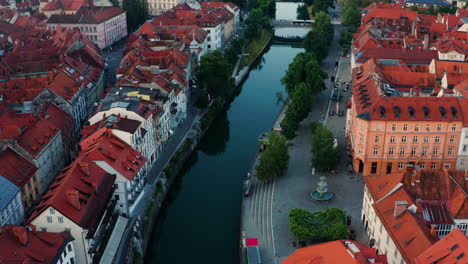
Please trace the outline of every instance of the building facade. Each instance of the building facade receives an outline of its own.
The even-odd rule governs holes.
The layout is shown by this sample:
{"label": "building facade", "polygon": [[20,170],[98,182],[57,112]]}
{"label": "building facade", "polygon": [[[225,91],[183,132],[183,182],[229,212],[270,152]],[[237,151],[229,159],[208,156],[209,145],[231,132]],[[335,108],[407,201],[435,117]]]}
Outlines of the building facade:
{"label": "building facade", "polygon": [[83,6],[74,14],[55,14],[50,16],[46,23],[49,29],[55,29],[61,26],[70,29],[79,28],[81,33],[88,37],[88,39],[94,42],[100,49],[107,47],[112,44],[127,36],[126,16],[126,12],[122,9],[116,7],[100,6],[102,7],[92,6]]}
{"label": "building facade", "polygon": [[24,212],[23,205],[21,197],[21,189],[9,181],[9,180],[2,176],[0,176],[0,186],[2,186],[2,192],[0,192],[1,199],[0,200],[0,221],[1,227],[8,224],[13,225],[19,225],[24,223]]}

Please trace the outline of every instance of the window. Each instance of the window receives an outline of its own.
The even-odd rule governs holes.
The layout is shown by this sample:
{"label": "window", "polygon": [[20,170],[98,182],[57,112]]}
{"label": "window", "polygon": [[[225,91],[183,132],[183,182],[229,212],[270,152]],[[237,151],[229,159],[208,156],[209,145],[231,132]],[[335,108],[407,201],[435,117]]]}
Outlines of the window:
{"label": "window", "polygon": [[468,132],[465,133],[465,138],[468,138]]}
{"label": "window", "polygon": [[365,124],[363,123],[361,123],[361,130],[364,130],[365,128]]}
{"label": "window", "polygon": [[454,143],[455,137],[456,136],[450,136],[450,141],[449,139],[450,143]]}
{"label": "window", "polygon": [[434,148],[433,153],[434,156],[437,156],[438,154],[438,148]]}
{"label": "window", "polygon": [[430,137],[426,136],[424,138],[424,143],[429,143],[429,138]]}
{"label": "window", "polygon": [[40,228],[41,232],[47,232],[47,228],[43,227]]}
{"label": "window", "polygon": [[378,148],[374,148],[373,153],[374,156],[377,156],[378,154]]}
{"label": "window", "polygon": [[430,129],[430,125],[429,123],[426,127],[426,131],[428,131],[429,133]]}
{"label": "window", "polygon": [[58,217],[58,223],[63,223],[63,217]]}
{"label": "window", "polygon": [[360,154],[362,154],[362,147],[359,147],[358,152]]}
{"label": "window", "polygon": [[375,143],[379,143],[380,139],[380,137],[379,136],[375,136]]}
{"label": "window", "polygon": [[67,249],[68,253],[69,252],[72,250],[71,245],[72,244],[68,244]]}
{"label": "window", "polygon": [[433,162],[431,164],[431,169],[436,169],[437,165],[437,163]]}
{"label": "window", "polygon": [[427,148],[423,148],[422,151],[422,156],[427,156],[427,153],[428,149]]}
{"label": "window", "polygon": [[448,149],[448,156],[451,156],[453,153],[453,149],[454,148],[450,147]]}
{"label": "window", "polygon": [[405,153],[405,148],[401,148],[400,150],[400,154],[402,157]]}
{"label": "window", "polygon": [[437,126],[437,131],[441,131],[442,130],[442,126],[443,125],[439,124]]}
{"label": "window", "polygon": [[395,143],[395,136],[391,136],[390,139],[390,143]]}
{"label": "window", "polygon": [[52,223],[52,217],[46,217],[48,223]]}
{"label": "window", "polygon": [[413,136],[413,143],[418,143],[418,137],[417,136]]}
{"label": "window", "polygon": [[379,131],[381,130],[381,124],[379,123],[377,124],[376,125],[376,130]]}
{"label": "window", "polygon": [[399,170],[403,169],[403,164],[404,163],[400,162],[398,164],[398,169],[401,169]]}
{"label": "window", "polygon": [[375,174],[377,170],[377,162],[372,162],[371,165],[371,174]]}
{"label": "window", "polygon": [[360,134],[360,143],[364,142],[363,141],[363,136],[364,135]]}
{"label": "window", "polygon": [[415,156],[416,154],[416,148],[412,148],[411,152],[411,156]]}
{"label": "window", "polygon": [[420,163],[420,168],[423,169],[425,169],[425,163],[423,162]]}
{"label": "window", "polygon": [[396,124],[392,124],[392,131],[396,131]]}
{"label": "window", "polygon": [[464,165],[464,161],[466,160],[462,159],[460,161],[460,165]]}
{"label": "window", "polygon": [[387,154],[392,155],[394,154],[394,148],[389,148],[389,153]]}
{"label": "window", "polygon": [[414,129],[416,130],[414,131],[419,131],[419,126],[420,125],[416,124]]}
{"label": "window", "polygon": [[452,126],[452,131],[456,131],[457,127],[456,123],[455,125],[454,123]]}
{"label": "window", "polygon": [[435,139],[435,143],[440,143],[440,136],[436,136]]}
{"label": "window", "polygon": [[406,136],[402,136],[401,142],[404,143],[406,143]]}
{"label": "window", "polygon": [[463,145],[463,147],[462,151],[465,152],[467,151],[468,145]]}
{"label": "window", "polygon": [[119,200],[120,196],[119,198],[119,195],[115,195],[115,199],[118,200]]}
{"label": "window", "polygon": [[397,257],[398,253],[398,251],[395,247],[394,256]]}
{"label": "window", "polygon": [[403,131],[407,131],[408,129],[408,124],[404,124],[403,127]]}

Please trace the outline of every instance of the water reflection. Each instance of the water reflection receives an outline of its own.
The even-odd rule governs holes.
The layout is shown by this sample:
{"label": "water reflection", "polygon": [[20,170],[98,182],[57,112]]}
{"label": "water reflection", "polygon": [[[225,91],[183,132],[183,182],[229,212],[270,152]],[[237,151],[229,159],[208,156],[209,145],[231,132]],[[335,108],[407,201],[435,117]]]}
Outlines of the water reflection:
{"label": "water reflection", "polygon": [[230,130],[228,117],[227,114],[227,110],[223,110],[223,112],[215,119],[210,127],[200,142],[199,146],[199,150],[208,155],[215,155],[224,152],[226,148],[226,143],[228,142]]}

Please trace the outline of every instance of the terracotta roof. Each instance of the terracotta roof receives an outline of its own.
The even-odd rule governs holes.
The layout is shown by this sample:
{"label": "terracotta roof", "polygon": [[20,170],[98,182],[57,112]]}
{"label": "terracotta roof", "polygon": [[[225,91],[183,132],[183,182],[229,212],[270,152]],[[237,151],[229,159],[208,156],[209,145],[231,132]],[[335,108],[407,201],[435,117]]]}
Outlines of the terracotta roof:
{"label": "terracotta roof", "polygon": [[415,21],[417,18],[417,12],[415,11],[410,11],[401,9],[387,8],[375,8],[377,9],[373,9],[367,14],[362,17],[362,21],[365,23],[374,18],[399,19],[407,19],[410,21]]}
{"label": "terracotta roof", "polygon": [[125,12],[123,9],[117,7],[97,6],[81,6],[75,14],[55,14],[51,15],[47,21],[48,24],[54,23],[61,24],[65,23],[88,24],[99,24],[104,22]]}
{"label": "terracotta roof", "polygon": [[0,175],[4,177],[17,186],[21,188],[32,178],[37,170],[34,164],[31,163],[27,160],[21,156],[12,149],[10,147],[6,147],[3,151],[0,151]]}
{"label": "terracotta roof", "polygon": [[[377,177],[364,177],[366,185],[374,201],[373,207],[377,215],[403,257],[406,263],[408,263],[422,252],[433,244],[434,239],[429,236],[429,230],[421,223],[417,216],[412,213],[407,209],[413,202],[400,183],[393,184],[396,182],[391,178],[399,175],[389,175]],[[395,208],[397,202],[401,202],[406,203],[405,210],[395,217]],[[386,194],[383,190],[384,188],[389,191]]]}
{"label": "terracotta roof", "polygon": [[[409,168],[406,172],[376,177],[364,177],[367,189],[375,202],[373,206],[377,214],[400,251],[404,254],[405,261],[409,263],[438,239],[430,235],[430,225],[435,224],[454,224],[453,218],[458,219],[468,219],[468,199],[467,195],[468,185],[465,180],[465,173],[461,171],[440,171],[418,170]],[[395,217],[396,205],[399,201],[405,203],[404,211]],[[407,208],[414,206],[413,212]]]}
{"label": "terracotta roof", "polygon": [[98,161],[104,161],[130,181],[134,179],[147,160],[145,157],[141,156],[141,154],[130,146],[113,135],[110,129],[106,128],[102,128],[86,138],[80,144],[83,153],[89,160]]}
{"label": "terracotta roof", "polygon": [[437,78],[440,79],[443,77],[443,73],[452,74],[468,74],[468,62],[452,61],[447,61],[435,60],[434,63],[435,68],[435,73]]}
{"label": "terracotta roof", "polygon": [[[83,152],[78,157],[57,176],[45,194],[44,194],[40,203],[36,208],[29,219],[30,222],[40,215],[43,211],[50,207],[55,209],[82,228],[94,230],[98,226],[100,219],[106,208],[113,192],[113,187],[115,180],[115,176],[105,172],[94,162],[87,157]],[[71,195],[77,195],[78,203],[73,205],[69,200]]]}
{"label": "terracotta roof", "polygon": [[407,50],[387,48],[369,48],[357,54],[356,61],[360,63],[367,61],[371,58],[378,59],[397,59],[405,61],[408,64],[428,64],[434,59],[438,59],[438,54],[437,50]]}
{"label": "terracotta roof", "polygon": [[328,242],[298,249],[280,264],[335,264],[339,263],[354,264],[368,264],[372,263],[379,264],[386,264],[387,260],[385,255],[378,255],[375,248],[368,248],[368,247],[355,241],[349,240],[338,240],[336,241]]}
{"label": "terracotta roof", "polygon": [[414,259],[414,264],[430,264],[434,263],[441,264],[464,264],[468,263],[468,240],[466,236],[461,230],[457,228],[452,231],[446,236],[429,248],[427,249]]}
{"label": "terracotta roof", "polygon": [[32,232],[22,226],[17,226],[7,225],[7,226],[0,228],[0,244],[2,248],[0,252],[0,259],[5,263],[56,263],[60,261],[62,253],[69,242],[74,240],[70,235],[64,232],[59,233],[41,232],[36,231],[34,225]]}
{"label": "terracotta roof", "polygon": [[468,17],[468,9],[460,8],[458,8],[456,12],[456,15],[460,17]]}

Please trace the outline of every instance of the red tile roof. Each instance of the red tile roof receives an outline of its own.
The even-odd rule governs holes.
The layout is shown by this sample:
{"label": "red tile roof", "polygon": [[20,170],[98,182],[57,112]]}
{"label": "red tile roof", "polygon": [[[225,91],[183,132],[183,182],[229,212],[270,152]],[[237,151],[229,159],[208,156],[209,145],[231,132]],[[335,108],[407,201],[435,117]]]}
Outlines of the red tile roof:
{"label": "red tile roof", "polygon": [[297,250],[282,262],[280,264],[336,264],[340,263],[353,264],[368,264],[372,263],[379,264],[386,264],[387,260],[385,255],[378,255],[375,248],[368,248],[368,247],[355,241],[349,240],[338,240],[336,241],[328,242],[303,248]]}
{"label": "red tile roof", "polygon": [[141,154],[130,146],[113,135],[110,129],[106,128],[102,128],[86,138],[80,144],[83,153],[89,160],[98,161],[104,161],[129,180],[133,180],[144,165],[147,160],[145,157],[141,156]]}
{"label": "red tile roof", "polygon": [[2,250],[0,250],[0,259],[5,263],[56,263],[60,261],[61,255],[65,249],[66,245],[74,239],[70,235],[64,232],[59,233],[39,232],[35,230],[34,226],[32,231],[30,231],[24,227],[8,225],[7,226],[0,228],[0,243]]}
{"label": "red tile roof", "polygon": [[[405,256],[405,261],[408,263],[438,239],[431,236],[429,231],[431,224],[455,224],[452,218],[459,219],[468,219],[468,198],[466,194],[468,189],[468,184],[465,179],[465,173],[460,171],[436,171],[407,169],[407,172],[376,177],[364,177],[367,188],[374,201],[373,207],[399,249]],[[407,204],[404,212],[399,216],[395,218],[393,212],[395,207],[395,203],[404,200]],[[410,205],[415,205],[414,212],[406,210]]]}
{"label": "red tile roof", "polygon": [[51,15],[47,21],[47,24],[61,24],[65,23],[88,24],[100,24],[125,12],[123,9],[117,7],[97,6],[81,6],[78,11],[74,14],[55,14]]}
{"label": "red tile roof", "polygon": [[427,249],[414,259],[414,264],[431,264],[435,263],[440,264],[464,264],[468,263],[468,240],[466,236],[461,230],[457,228],[452,231],[446,236],[429,248]]}
{"label": "red tile roof", "polygon": [[367,14],[362,17],[362,22],[366,23],[372,19],[376,18],[395,19],[393,18],[400,19],[407,19],[410,21],[416,21],[417,17],[417,12],[415,11],[410,11],[401,9],[387,8],[375,8],[377,9],[373,9]]}
{"label": "red tile roof", "polygon": [[[431,246],[436,240],[429,235],[429,229],[421,223],[417,216],[410,212],[407,208],[414,203],[400,183],[395,183],[395,178],[402,177],[397,174],[389,174],[389,175],[377,177],[364,177],[366,186],[374,201],[373,207],[377,215],[391,238],[402,255],[406,263],[408,263],[422,252]],[[395,218],[394,213],[397,202],[406,202],[405,210]]]}
{"label": "red tile roof", "polygon": [[17,186],[21,188],[32,178],[37,170],[34,164],[31,163],[27,160],[21,156],[12,149],[10,147],[6,147],[3,151],[0,151],[0,175],[6,178],[11,182]]}
{"label": "red tile roof", "polygon": [[[99,223],[100,219],[108,204],[113,191],[113,187],[115,180],[115,176],[105,172],[93,161],[88,158],[83,152],[78,157],[57,176],[45,194],[44,194],[40,203],[36,208],[29,219],[30,222],[40,215],[47,208],[52,207],[82,228],[95,230]],[[73,193],[79,196],[79,204],[73,206],[67,197]]]}
{"label": "red tile roof", "polygon": [[460,17],[468,17],[468,9],[460,8],[458,8],[456,12],[456,15]]}

